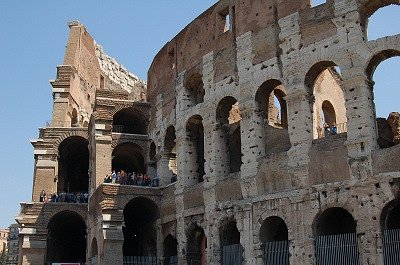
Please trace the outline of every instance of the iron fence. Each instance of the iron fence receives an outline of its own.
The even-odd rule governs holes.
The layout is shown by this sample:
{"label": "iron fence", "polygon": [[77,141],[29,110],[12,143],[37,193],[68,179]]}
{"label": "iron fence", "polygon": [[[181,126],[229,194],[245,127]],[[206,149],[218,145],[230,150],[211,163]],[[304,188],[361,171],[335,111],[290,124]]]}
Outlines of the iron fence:
{"label": "iron fence", "polygon": [[268,265],[289,265],[289,241],[276,241],[272,242],[267,242],[264,249],[265,253],[265,264]]}
{"label": "iron fence", "polygon": [[236,244],[232,245],[222,246],[222,264],[225,265],[241,265],[242,263],[243,247],[240,245],[242,244]]}
{"label": "iron fence", "polygon": [[322,236],[318,236],[315,241],[316,245],[316,255],[317,265],[359,265],[359,256],[357,244],[357,237],[355,233],[351,233],[349,234],[345,234]]}
{"label": "iron fence", "polygon": [[124,256],[123,259],[123,265],[157,265],[157,257],[149,256]]}
{"label": "iron fence", "polygon": [[396,265],[400,264],[400,229],[394,229],[392,230],[384,230],[383,233],[383,246],[384,264],[387,265]]}

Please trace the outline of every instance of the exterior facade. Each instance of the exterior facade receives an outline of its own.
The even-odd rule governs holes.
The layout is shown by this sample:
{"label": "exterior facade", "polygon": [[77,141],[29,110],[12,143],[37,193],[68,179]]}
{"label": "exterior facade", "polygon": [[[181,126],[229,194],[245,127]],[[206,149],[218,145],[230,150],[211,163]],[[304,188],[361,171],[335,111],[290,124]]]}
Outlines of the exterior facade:
{"label": "exterior facade", "polygon": [[52,82],[54,103],[52,120],[46,128],[40,128],[38,140],[33,141],[35,162],[32,202],[21,203],[21,212],[17,219],[20,226],[20,264],[47,264],[67,262],[108,265],[117,264],[327,264],[333,260],[340,264],[399,264],[400,194],[400,125],[398,112],[376,122],[373,73],[385,59],[400,55],[400,34],[375,40],[367,40],[368,18],[380,8],[400,2],[392,0],[328,0],[325,4],[312,8],[308,1],[236,0],[221,0],[198,17],[160,50],[149,69],[147,85],[102,51],[80,22],[72,22],[63,65],[57,66],[57,77]]}

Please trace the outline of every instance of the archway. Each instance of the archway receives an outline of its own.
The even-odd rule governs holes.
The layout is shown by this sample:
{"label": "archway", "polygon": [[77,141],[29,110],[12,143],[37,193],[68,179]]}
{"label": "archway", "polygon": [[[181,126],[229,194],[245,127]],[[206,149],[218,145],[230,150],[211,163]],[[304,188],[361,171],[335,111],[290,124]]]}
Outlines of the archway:
{"label": "archway", "polygon": [[[312,106],[310,106],[313,114],[313,138],[315,139],[331,135],[330,131],[334,131],[334,134],[347,132],[347,122],[345,100],[341,75],[340,70],[336,65],[336,64],[330,61],[323,61],[313,65],[307,73],[305,79],[305,84],[311,99]],[[325,117],[331,120],[335,120],[335,124],[329,126],[326,122]],[[325,115],[328,107],[331,115]],[[335,114],[333,119],[332,110]],[[325,101],[325,107],[323,105]],[[324,120],[326,124],[323,124]]]}
{"label": "archway", "polygon": [[132,107],[130,107],[121,110],[114,114],[113,119],[113,132],[120,133],[134,134],[147,135],[147,121],[144,114],[140,111]]}
{"label": "archway", "polygon": [[98,247],[96,238],[93,238],[91,246],[91,265],[97,265],[98,263]]}
{"label": "archway", "polygon": [[202,79],[202,75],[198,73],[193,73],[186,78],[185,83],[185,87],[188,93],[189,98],[191,103],[192,104],[188,106],[194,106],[204,101],[204,97],[205,93],[204,86]]}
{"label": "archway", "polygon": [[144,161],[143,154],[143,150],[137,145],[133,143],[127,143],[123,143],[115,147],[112,153],[112,169],[117,172],[122,170],[126,173],[132,173],[134,172],[140,174],[146,174],[146,167]]}
{"label": "archway", "polygon": [[157,235],[156,222],[159,217],[159,210],[157,205],[150,199],[142,197],[138,197],[131,200],[125,207],[123,211],[124,219],[123,235],[124,235],[123,251],[124,261],[127,262],[136,259],[133,257],[142,257],[146,256],[151,257],[152,260],[156,260],[157,252]]}
{"label": "archway", "polygon": [[58,179],[57,188],[58,192],[69,192],[73,193],[82,192],[88,192],[89,178],[88,172],[89,166],[89,158],[88,141],[82,137],[76,136],[72,136],[62,141],[58,149]]}
{"label": "archway", "polygon": [[330,260],[340,260],[344,264],[352,264],[356,265],[359,264],[359,258],[357,242],[356,227],[356,223],[351,214],[345,209],[337,207],[326,209],[317,219],[314,227],[315,231],[315,245],[317,264],[323,264]]}
{"label": "archway", "polygon": [[177,264],[178,260],[178,249],[177,251],[178,244],[177,240],[171,235],[168,235],[164,240],[163,244],[164,250],[164,265],[168,265]]}
{"label": "archway", "polygon": [[47,247],[46,264],[59,263],[86,263],[86,225],[84,219],[77,213],[69,211],[62,211],[51,218],[47,227],[48,231],[47,238]]}
{"label": "archway", "polygon": [[397,88],[400,81],[398,73],[398,69],[400,65],[400,50],[383,50],[372,57],[366,69],[367,77],[373,82],[370,82],[373,93],[377,126],[378,136],[377,142],[380,148],[386,148],[391,147],[400,143],[400,106],[396,97],[390,96],[398,93]]}
{"label": "archway", "polygon": [[[267,218],[263,223],[260,229],[260,241],[264,249],[264,259],[266,264],[289,265],[289,259],[290,255],[289,252],[288,229],[283,219],[277,216],[273,216]],[[279,260],[279,263],[274,262]]]}
{"label": "archway", "polygon": [[176,135],[174,126],[169,126],[167,129],[164,141],[164,156],[166,165],[162,166],[165,167],[165,173],[166,177],[171,179],[171,182],[177,181],[176,176],[177,172],[176,151]]}
{"label": "archway", "polygon": [[203,177],[205,174],[205,170],[204,166],[205,162],[204,151],[204,129],[202,121],[202,116],[196,115],[190,118],[187,123],[186,128],[186,133],[189,140],[190,141],[189,146],[190,150],[189,153],[191,153],[190,159],[191,165],[190,164],[191,169],[188,177],[189,178],[202,182],[204,180]]}
{"label": "archway", "polygon": [[218,159],[220,163],[220,167],[218,170],[219,175],[224,176],[228,174],[240,171],[242,163],[241,142],[240,120],[241,120],[240,112],[238,103],[236,99],[228,95],[219,102],[216,112],[217,121],[220,123],[217,131],[218,135],[216,144],[216,148],[219,155]]}
{"label": "archway", "polygon": [[397,1],[367,1],[371,3],[366,3],[364,16],[365,24],[364,22],[365,27],[364,30],[367,34],[367,41],[376,40],[388,36],[393,36],[400,33],[400,28],[397,23],[393,23],[393,19],[396,19],[400,10],[400,3]]}
{"label": "archway", "polygon": [[222,249],[221,258],[221,264],[234,264],[232,265],[242,264],[243,248],[240,243],[240,233],[237,228],[235,220],[231,220],[221,226],[219,234],[220,240],[220,244]]}
{"label": "archway", "polygon": [[200,227],[196,225],[190,230],[190,231],[187,237],[187,249],[186,256],[188,264],[194,264],[205,265],[206,263],[206,256],[205,251],[207,247],[207,239],[205,235],[204,230]]}
{"label": "archway", "polygon": [[400,217],[400,200],[395,200],[390,202],[386,205],[382,211],[381,216],[381,220],[382,238],[383,248],[384,264],[389,265],[400,264]]}

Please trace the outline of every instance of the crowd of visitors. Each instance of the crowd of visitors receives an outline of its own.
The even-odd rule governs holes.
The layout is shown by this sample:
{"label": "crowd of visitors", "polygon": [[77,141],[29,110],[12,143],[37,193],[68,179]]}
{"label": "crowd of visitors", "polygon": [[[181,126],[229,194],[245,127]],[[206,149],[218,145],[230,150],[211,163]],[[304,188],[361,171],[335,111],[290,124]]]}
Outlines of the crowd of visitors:
{"label": "crowd of visitors", "polygon": [[71,192],[65,192],[63,191],[55,193],[48,195],[46,193],[43,189],[40,195],[39,201],[45,203],[51,202],[60,203],[88,203],[88,198],[89,196],[87,192],[79,192],[75,193]]}
{"label": "crowd of visitors", "polygon": [[147,174],[138,173],[132,172],[134,173],[127,173],[123,170],[117,172],[114,170],[104,178],[104,183],[114,183],[124,185],[146,186],[157,187],[159,186],[159,180],[156,174],[152,177],[151,177]]}

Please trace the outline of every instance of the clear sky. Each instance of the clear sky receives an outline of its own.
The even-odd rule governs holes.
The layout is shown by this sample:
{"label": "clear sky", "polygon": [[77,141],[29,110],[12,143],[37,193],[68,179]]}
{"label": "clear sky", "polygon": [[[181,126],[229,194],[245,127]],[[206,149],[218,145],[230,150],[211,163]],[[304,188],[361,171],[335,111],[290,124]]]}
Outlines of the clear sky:
{"label": "clear sky", "polygon": [[[160,48],[203,11],[216,2],[216,0],[121,0],[117,1],[105,0],[36,1],[12,0],[0,0],[0,89],[1,93],[0,116],[0,228],[11,225],[19,211],[19,202],[30,200],[32,188],[33,170],[33,148],[28,140],[38,138],[38,127],[44,126],[46,121],[50,120],[52,108],[52,100],[51,87],[48,80],[56,78],[56,66],[62,63],[69,30],[66,23],[71,20],[78,20],[83,23],[97,42],[102,45],[106,53],[115,58],[132,72],[144,79],[151,61]],[[400,62],[397,58],[382,64],[375,74],[376,103],[379,116],[386,116],[391,111],[400,111],[398,91]],[[376,23],[371,24],[370,38],[400,33],[399,23],[392,23],[398,20],[399,8],[385,8],[388,12],[376,18]]]}

